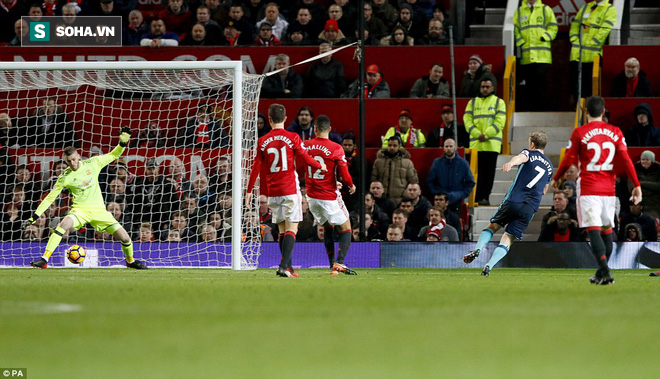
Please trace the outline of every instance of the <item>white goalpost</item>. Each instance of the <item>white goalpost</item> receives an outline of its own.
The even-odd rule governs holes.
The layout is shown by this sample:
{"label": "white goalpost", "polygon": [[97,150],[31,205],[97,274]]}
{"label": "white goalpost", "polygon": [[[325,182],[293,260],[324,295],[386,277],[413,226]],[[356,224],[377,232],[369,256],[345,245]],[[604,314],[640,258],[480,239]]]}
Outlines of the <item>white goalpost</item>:
{"label": "white goalpost", "polygon": [[[123,62],[0,62],[0,145],[3,209],[0,266],[22,266],[41,255],[51,230],[67,213],[72,204],[65,190],[34,226],[23,229],[19,224],[34,211],[66,167],[61,160],[63,148],[75,145],[83,158],[109,153],[118,142],[119,129],[130,126],[133,132],[129,146],[120,159],[108,165],[98,178],[107,208],[132,236],[136,257],[153,267],[224,267],[236,270],[257,268],[262,235],[256,206],[259,196],[253,196],[253,209],[244,209],[243,201],[256,146],[258,103],[262,76],[243,73],[241,61],[127,61]],[[51,260],[53,266],[63,265],[64,250],[74,243],[98,254],[98,266],[121,265],[121,245],[102,231],[95,231],[88,227],[68,231]]]}

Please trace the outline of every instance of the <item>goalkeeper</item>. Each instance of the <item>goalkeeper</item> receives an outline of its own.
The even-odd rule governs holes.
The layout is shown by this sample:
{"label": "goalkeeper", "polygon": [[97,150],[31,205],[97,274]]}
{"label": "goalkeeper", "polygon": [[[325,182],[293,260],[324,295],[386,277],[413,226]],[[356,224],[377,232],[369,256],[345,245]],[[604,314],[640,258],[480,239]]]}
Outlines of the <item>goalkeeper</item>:
{"label": "goalkeeper", "polygon": [[130,128],[123,127],[119,137],[119,145],[108,154],[98,156],[82,161],[75,147],[67,147],[64,151],[63,159],[69,167],[61,174],[53,188],[40,204],[33,215],[24,222],[24,226],[35,223],[39,216],[45,212],[64,188],[68,189],[73,198],[73,203],[69,212],[53,231],[48,241],[45,252],[41,258],[30,263],[31,266],[45,269],[53,252],[60,243],[66,231],[72,228],[77,230],[88,223],[99,232],[106,232],[112,234],[122,245],[122,250],[125,254],[127,267],[137,269],[147,269],[146,263],[133,259],[133,244],[127,232],[106,209],[98,180],[99,173],[104,167],[120,157],[128,144],[131,134]]}

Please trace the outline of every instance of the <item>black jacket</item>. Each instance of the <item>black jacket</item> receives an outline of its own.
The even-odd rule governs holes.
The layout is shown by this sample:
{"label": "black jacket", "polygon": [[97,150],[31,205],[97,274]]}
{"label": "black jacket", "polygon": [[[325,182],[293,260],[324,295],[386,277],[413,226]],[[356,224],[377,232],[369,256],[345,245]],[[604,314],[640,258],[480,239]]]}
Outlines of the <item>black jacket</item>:
{"label": "black jacket", "polygon": [[[610,97],[626,97],[627,87],[627,78],[624,71],[615,77],[612,83],[610,93]],[[634,97],[653,97],[650,83],[646,76],[644,71],[640,70],[638,76],[638,83],[634,93]]]}
{"label": "black jacket", "polygon": [[[294,70],[290,68],[283,82],[278,74],[269,76],[264,79],[261,93],[263,98],[301,98],[303,93],[303,83],[302,78],[293,71]],[[289,89],[290,93],[285,93],[285,89]]]}

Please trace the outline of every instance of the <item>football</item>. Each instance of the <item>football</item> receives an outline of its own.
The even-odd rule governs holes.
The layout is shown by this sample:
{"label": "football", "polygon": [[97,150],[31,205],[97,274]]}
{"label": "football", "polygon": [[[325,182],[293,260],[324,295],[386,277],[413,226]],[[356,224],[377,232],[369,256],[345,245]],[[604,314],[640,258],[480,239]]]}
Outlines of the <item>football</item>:
{"label": "football", "polygon": [[78,245],[72,245],[67,249],[66,254],[67,258],[70,262],[75,264],[79,264],[83,262],[86,256],[86,252],[84,248],[82,246]]}

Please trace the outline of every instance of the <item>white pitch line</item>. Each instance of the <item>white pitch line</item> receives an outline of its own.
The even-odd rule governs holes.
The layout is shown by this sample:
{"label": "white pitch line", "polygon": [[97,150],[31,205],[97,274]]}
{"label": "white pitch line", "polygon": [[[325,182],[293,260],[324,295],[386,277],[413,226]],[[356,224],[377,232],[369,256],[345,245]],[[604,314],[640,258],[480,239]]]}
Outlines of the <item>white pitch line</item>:
{"label": "white pitch line", "polygon": [[57,303],[48,303],[29,301],[0,301],[0,315],[31,315],[48,314],[67,313],[80,312],[83,310],[83,306],[79,304]]}

